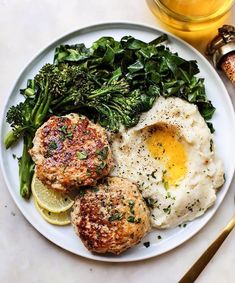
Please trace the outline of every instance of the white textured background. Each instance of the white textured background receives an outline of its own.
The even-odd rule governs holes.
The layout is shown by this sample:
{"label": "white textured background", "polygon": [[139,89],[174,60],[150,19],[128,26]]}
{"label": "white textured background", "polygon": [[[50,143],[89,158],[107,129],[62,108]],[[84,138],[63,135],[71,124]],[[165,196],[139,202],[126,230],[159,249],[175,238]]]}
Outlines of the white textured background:
{"label": "white textured background", "polygon": [[[234,204],[233,200],[235,181],[233,184],[223,203],[209,224],[190,240],[181,246],[170,252],[158,257],[140,262],[116,264],[91,261],[71,254],[59,248],[42,237],[24,218],[11,199],[1,174],[0,175],[1,190],[0,199],[0,283],[60,283],[64,282],[77,283],[107,283],[143,282],[150,283],[173,283],[178,281],[192,264],[215,238],[234,213]],[[5,96],[9,94],[12,85],[26,64],[43,48],[55,39],[69,32],[82,27],[102,22],[119,21],[131,21],[156,26],[160,26],[144,0],[38,0],[0,0],[0,108]],[[216,255],[200,276],[196,282],[209,283],[235,283],[235,230],[227,239]],[[233,100],[235,99],[235,91],[225,79],[226,85]],[[235,6],[229,22],[235,24]],[[231,153],[231,158],[235,156]]]}

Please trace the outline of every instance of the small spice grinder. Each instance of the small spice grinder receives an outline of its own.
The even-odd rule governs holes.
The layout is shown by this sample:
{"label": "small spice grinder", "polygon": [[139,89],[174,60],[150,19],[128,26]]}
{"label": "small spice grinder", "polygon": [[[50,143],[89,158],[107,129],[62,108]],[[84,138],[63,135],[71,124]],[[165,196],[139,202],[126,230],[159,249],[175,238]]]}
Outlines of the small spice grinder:
{"label": "small spice grinder", "polygon": [[222,27],[218,29],[218,35],[208,44],[206,54],[210,56],[211,56],[213,63],[215,67],[222,70],[228,78],[233,84],[235,87],[235,27],[230,25],[223,25]]}

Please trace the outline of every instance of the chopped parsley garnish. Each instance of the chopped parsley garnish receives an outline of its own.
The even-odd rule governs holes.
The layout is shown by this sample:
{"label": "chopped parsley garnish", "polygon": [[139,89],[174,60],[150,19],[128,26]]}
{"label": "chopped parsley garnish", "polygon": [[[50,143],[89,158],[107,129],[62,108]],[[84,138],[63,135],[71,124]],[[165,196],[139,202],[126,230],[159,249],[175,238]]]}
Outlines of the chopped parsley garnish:
{"label": "chopped parsley garnish", "polygon": [[67,134],[67,125],[64,125],[59,128],[58,129],[59,131],[65,134]]}
{"label": "chopped parsley garnish", "polygon": [[14,154],[12,154],[13,159],[16,159],[16,155]]}
{"label": "chopped parsley garnish", "polygon": [[133,223],[135,223],[135,217],[133,216],[128,216],[127,221]]}
{"label": "chopped parsley garnish", "polygon": [[167,192],[165,199],[166,197],[166,199],[171,198],[171,196],[170,192]]}
{"label": "chopped parsley garnish", "polygon": [[97,149],[96,152],[97,156],[98,154],[98,159],[101,160],[105,160],[107,158],[108,154],[108,147],[107,146],[101,149]]}
{"label": "chopped parsley garnish", "polygon": [[140,223],[141,222],[141,218],[136,219],[133,215],[129,216],[128,215],[127,221],[131,223]]}
{"label": "chopped parsley garnish", "polygon": [[68,131],[67,125],[64,125],[59,128],[58,129],[61,133],[62,134],[61,137],[62,140],[65,140],[66,138],[71,139],[73,138],[73,135],[71,131]]}
{"label": "chopped parsley garnish", "polygon": [[163,179],[162,182],[165,189],[168,190],[169,188],[169,183]]}
{"label": "chopped parsley garnish", "polygon": [[165,180],[165,176],[167,172],[168,171],[164,170],[162,172],[163,177],[162,175],[162,182],[165,189],[168,190],[169,189],[169,185],[167,181]]}
{"label": "chopped parsley garnish", "polygon": [[87,159],[88,155],[87,152],[83,151],[77,151],[76,154],[77,158],[81,160]]}
{"label": "chopped parsley garnish", "polygon": [[82,160],[87,159],[88,154],[87,153],[86,151],[77,151],[76,154],[78,159]]}
{"label": "chopped parsley garnish", "polygon": [[165,197],[165,199],[170,199],[174,200],[177,198],[173,196],[172,196],[168,190],[167,193]]}
{"label": "chopped parsley garnish", "polygon": [[159,235],[158,236],[157,238],[159,239],[159,240],[163,238]]}
{"label": "chopped parsley garnish", "polygon": [[143,244],[147,249],[150,245],[150,242],[148,241],[149,242],[144,242]]}
{"label": "chopped parsley garnish", "polygon": [[163,208],[163,210],[166,214],[170,214],[171,212],[171,206],[170,204],[167,208]]}
{"label": "chopped parsley garnish", "polygon": [[117,220],[121,220],[123,218],[123,214],[118,212],[117,212],[113,214],[107,219],[111,222]]}
{"label": "chopped parsley garnish", "polygon": [[152,208],[153,210],[154,206],[154,205],[156,201],[155,201],[151,198],[146,198],[145,200],[148,207]]}
{"label": "chopped parsley garnish", "polygon": [[134,209],[135,202],[131,200],[127,202],[129,203],[128,204],[130,208],[130,211],[133,215],[135,213],[133,207]]}
{"label": "chopped parsley garnish", "polygon": [[58,148],[56,147],[58,147],[56,142],[53,140],[49,143],[49,147],[48,145],[49,149],[50,150],[54,150]]}
{"label": "chopped parsley garnish", "polygon": [[96,173],[99,174],[100,174],[102,170],[106,167],[107,164],[105,162],[101,162],[100,164],[96,166]]}
{"label": "chopped parsley garnish", "polygon": [[72,139],[73,137],[73,136],[72,132],[67,132],[66,136],[65,137],[69,139]]}

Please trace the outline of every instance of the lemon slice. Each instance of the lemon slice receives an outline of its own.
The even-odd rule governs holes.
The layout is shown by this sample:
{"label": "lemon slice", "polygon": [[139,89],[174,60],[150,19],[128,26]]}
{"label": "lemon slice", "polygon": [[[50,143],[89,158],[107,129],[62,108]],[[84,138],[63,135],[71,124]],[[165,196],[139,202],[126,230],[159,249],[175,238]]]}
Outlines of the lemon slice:
{"label": "lemon slice", "polygon": [[34,199],[35,206],[38,211],[43,218],[48,222],[51,224],[62,226],[70,224],[70,209],[66,211],[58,213],[55,213],[51,212],[44,208],[40,206],[35,198]]}
{"label": "lemon slice", "polygon": [[36,176],[36,174],[34,174],[31,187],[32,187],[32,193],[38,204],[43,208],[49,211],[54,213],[58,213],[63,212],[71,208],[74,202],[69,196],[64,193],[55,191],[51,189],[48,189]]}

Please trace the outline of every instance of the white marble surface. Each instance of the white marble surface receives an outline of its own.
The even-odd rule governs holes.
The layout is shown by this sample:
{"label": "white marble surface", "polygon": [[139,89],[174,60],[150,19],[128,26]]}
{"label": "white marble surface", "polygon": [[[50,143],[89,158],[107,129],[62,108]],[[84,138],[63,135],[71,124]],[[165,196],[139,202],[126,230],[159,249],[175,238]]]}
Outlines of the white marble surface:
{"label": "white marble surface", "polygon": [[[0,207],[0,283],[49,283],[53,282],[60,283],[68,282],[72,283],[89,282],[103,283],[146,282],[172,283],[177,282],[194,262],[215,238],[234,212],[234,203],[233,199],[235,188],[235,180],[223,203],[211,221],[195,236],[184,244],[170,252],[152,259],[134,263],[113,264],[91,261],[71,254],[59,248],[42,237],[25,219],[14,203],[9,194],[1,174],[0,175],[1,190]],[[149,9],[144,0],[66,0],[0,0],[0,95],[0,108],[4,98],[9,92],[13,83],[23,68],[33,57],[40,50],[61,35],[81,27],[102,22],[119,21],[130,21],[158,26],[159,24]],[[235,231],[233,231],[224,243],[221,248],[200,276],[197,281],[201,283],[220,283],[235,282]],[[233,88],[225,81],[234,102],[235,94]],[[229,22],[235,24],[235,6]]]}

